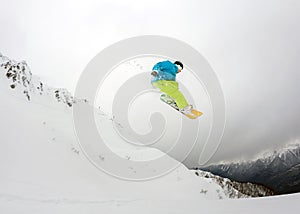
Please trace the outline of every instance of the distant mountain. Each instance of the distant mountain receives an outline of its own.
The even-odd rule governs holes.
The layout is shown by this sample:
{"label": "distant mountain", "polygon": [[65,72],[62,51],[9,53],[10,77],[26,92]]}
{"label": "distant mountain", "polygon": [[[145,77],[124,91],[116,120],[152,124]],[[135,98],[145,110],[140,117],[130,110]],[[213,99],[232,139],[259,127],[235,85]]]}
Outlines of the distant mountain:
{"label": "distant mountain", "polygon": [[211,165],[200,169],[207,171],[220,176],[225,177],[241,182],[248,182],[260,184],[265,185],[265,186],[274,190],[275,194],[284,194],[300,192],[300,144],[295,144],[295,145],[284,148],[279,151],[274,151],[271,153],[265,154],[264,156],[253,161],[237,163],[232,163]]}

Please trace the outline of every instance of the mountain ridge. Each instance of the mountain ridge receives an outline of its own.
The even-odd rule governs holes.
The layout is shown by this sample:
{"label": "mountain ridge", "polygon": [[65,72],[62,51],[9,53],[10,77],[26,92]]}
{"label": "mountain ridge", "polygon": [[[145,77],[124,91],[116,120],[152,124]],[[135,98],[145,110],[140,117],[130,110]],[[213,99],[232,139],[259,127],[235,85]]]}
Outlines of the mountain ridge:
{"label": "mountain ridge", "polygon": [[50,87],[46,84],[40,80],[40,78],[32,74],[31,70],[25,60],[19,62],[12,60],[0,53],[0,67],[5,71],[6,82],[11,89],[20,91],[29,102],[36,96],[41,95],[48,95],[52,99],[71,108],[74,103],[83,102],[89,103],[87,99],[79,99],[74,97],[67,89],[63,88],[56,88]]}
{"label": "mountain ridge", "polygon": [[266,153],[259,158],[254,160],[248,161],[237,162],[216,164],[210,165],[206,167],[200,167],[200,169],[211,172],[215,174],[223,177],[227,177],[234,180],[241,182],[249,182],[264,185],[274,190],[276,194],[282,194],[295,193],[300,191],[300,145],[297,143],[285,146],[281,149]]}

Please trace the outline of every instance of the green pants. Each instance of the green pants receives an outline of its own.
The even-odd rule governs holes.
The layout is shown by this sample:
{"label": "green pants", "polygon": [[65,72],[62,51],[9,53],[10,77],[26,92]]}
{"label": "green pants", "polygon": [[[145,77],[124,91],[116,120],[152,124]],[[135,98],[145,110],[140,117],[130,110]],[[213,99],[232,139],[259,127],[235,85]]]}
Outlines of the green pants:
{"label": "green pants", "polygon": [[180,92],[178,87],[178,83],[176,81],[158,80],[160,81],[153,82],[152,85],[156,88],[160,89],[160,91],[166,94],[176,101],[176,103],[179,108],[180,109],[184,108],[188,106],[188,104],[185,98],[181,92]]}

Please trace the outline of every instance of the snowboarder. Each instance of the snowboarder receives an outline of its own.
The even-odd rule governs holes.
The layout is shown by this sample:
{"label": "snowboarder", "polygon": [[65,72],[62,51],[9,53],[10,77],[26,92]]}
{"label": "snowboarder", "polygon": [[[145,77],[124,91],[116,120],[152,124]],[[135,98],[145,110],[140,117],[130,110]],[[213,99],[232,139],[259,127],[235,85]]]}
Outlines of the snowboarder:
{"label": "snowboarder", "polygon": [[202,114],[202,113],[194,109],[192,105],[188,104],[188,103],[184,96],[179,89],[178,84],[176,81],[176,75],[183,70],[183,65],[180,61],[176,61],[173,63],[170,61],[164,61],[156,63],[153,68],[151,73],[152,77],[151,84],[152,82],[153,87],[160,89],[160,91],[164,93],[161,97],[161,100],[169,104],[176,109],[182,113],[190,118],[194,119]]}

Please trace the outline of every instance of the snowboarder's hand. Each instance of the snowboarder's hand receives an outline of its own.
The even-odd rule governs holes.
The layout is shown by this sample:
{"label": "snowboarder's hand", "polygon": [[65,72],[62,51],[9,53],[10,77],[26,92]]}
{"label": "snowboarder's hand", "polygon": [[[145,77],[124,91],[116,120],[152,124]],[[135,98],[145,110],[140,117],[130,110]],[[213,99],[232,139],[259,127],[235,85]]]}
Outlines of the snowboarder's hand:
{"label": "snowboarder's hand", "polygon": [[156,76],[159,74],[155,71],[152,71],[151,75]]}

